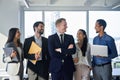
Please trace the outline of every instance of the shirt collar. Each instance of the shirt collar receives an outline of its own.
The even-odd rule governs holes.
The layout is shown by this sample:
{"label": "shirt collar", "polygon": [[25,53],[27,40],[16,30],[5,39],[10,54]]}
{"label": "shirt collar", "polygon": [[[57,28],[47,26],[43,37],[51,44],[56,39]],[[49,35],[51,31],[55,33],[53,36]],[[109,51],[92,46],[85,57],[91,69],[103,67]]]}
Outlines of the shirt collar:
{"label": "shirt collar", "polygon": [[104,34],[100,37],[99,35],[97,36],[101,38],[106,36],[106,32],[104,32]]}
{"label": "shirt collar", "polygon": [[41,37],[38,38],[34,35],[35,40],[39,40],[37,39],[41,40]]}
{"label": "shirt collar", "polygon": [[[59,37],[61,33],[59,32],[57,32],[57,34]],[[63,33],[63,35],[64,35],[64,34]]]}

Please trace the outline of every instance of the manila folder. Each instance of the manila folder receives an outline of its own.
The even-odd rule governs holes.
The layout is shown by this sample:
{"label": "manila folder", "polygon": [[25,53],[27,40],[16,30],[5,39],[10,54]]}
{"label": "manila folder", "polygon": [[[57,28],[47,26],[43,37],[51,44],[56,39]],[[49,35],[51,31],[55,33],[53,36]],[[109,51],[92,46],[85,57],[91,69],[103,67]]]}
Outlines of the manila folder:
{"label": "manila folder", "polygon": [[[42,48],[41,50],[41,46],[40,48],[33,40],[32,42],[28,53],[31,54],[39,53],[40,55]],[[34,64],[36,64],[37,60],[29,60]]]}
{"label": "manila folder", "polygon": [[42,49],[40,48],[42,47],[39,47],[33,40],[32,42],[28,53],[30,54],[34,54],[39,52],[40,54]]}

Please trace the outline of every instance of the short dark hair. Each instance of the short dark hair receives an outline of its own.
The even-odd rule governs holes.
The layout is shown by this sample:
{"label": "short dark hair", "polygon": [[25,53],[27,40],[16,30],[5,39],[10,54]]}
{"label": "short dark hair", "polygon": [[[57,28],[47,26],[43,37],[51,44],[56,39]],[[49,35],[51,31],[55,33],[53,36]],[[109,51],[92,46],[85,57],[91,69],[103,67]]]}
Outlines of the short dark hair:
{"label": "short dark hair", "polygon": [[35,32],[35,27],[38,27],[39,24],[43,24],[43,25],[45,24],[41,21],[38,21],[34,23],[33,28]]}
{"label": "short dark hair", "polygon": [[62,22],[62,21],[66,21],[66,19],[64,18],[60,18],[56,20],[55,25],[56,25]]}
{"label": "short dark hair", "polygon": [[99,19],[95,22],[99,22],[98,23],[101,27],[102,25],[104,30],[105,29],[107,25],[106,21],[103,19]]}

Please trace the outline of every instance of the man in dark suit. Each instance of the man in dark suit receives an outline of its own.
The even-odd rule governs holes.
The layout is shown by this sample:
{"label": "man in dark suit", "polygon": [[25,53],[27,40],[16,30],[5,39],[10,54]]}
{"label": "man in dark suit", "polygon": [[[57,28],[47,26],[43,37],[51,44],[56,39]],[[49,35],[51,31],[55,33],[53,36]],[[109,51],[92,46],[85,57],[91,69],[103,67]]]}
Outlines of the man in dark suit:
{"label": "man in dark suit", "polygon": [[50,55],[51,59],[50,64],[50,69],[49,67],[51,74],[52,80],[73,80],[73,73],[75,70],[75,69],[72,57],[71,55],[75,53],[76,49],[73,37],[72,36],[72,35],[65,34],[67,26],[67,24],[66,19],[62,18],[61,18],[57,20],[55,24],[56,24],[57,33],[53,34],[54,35],[49,36],[48,41],[48,48]]}
{"label": "man in dark suit", "polygon": [[[24,56],[27,60],[28,58],[27,66],[28,80],[48,80],[49,76],[48,70],[50,57],[49,58],[48,47],[48,42],[47,38],[40,36],[43,34],[44,30],[44,23],[39,21],[35,23],[34,23],[33,27],[35,34],[35,35],[29,38],[25,39],[24,46]],[[41,53],[39,54],[40,53],[30,54],[28,53],[32,42],[33,41],[39,45],[42,49]],[[30,61],[33,60],[37,60],[36,64],[34,64]]]}

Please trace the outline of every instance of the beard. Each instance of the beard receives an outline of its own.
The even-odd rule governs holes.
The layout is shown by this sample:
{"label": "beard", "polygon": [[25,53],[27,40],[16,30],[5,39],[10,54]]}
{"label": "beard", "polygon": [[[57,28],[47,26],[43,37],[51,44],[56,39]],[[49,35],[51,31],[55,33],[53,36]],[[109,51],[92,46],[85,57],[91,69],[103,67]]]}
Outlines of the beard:
{"label": "beard", "polygon": [[37,31],[41,36],[44,32],[43,28],[42,30],[38,31]]}
{"label": "beard", "polygon": [[96,29],[96,33],[99,33],[98,29],[97,31]]}

